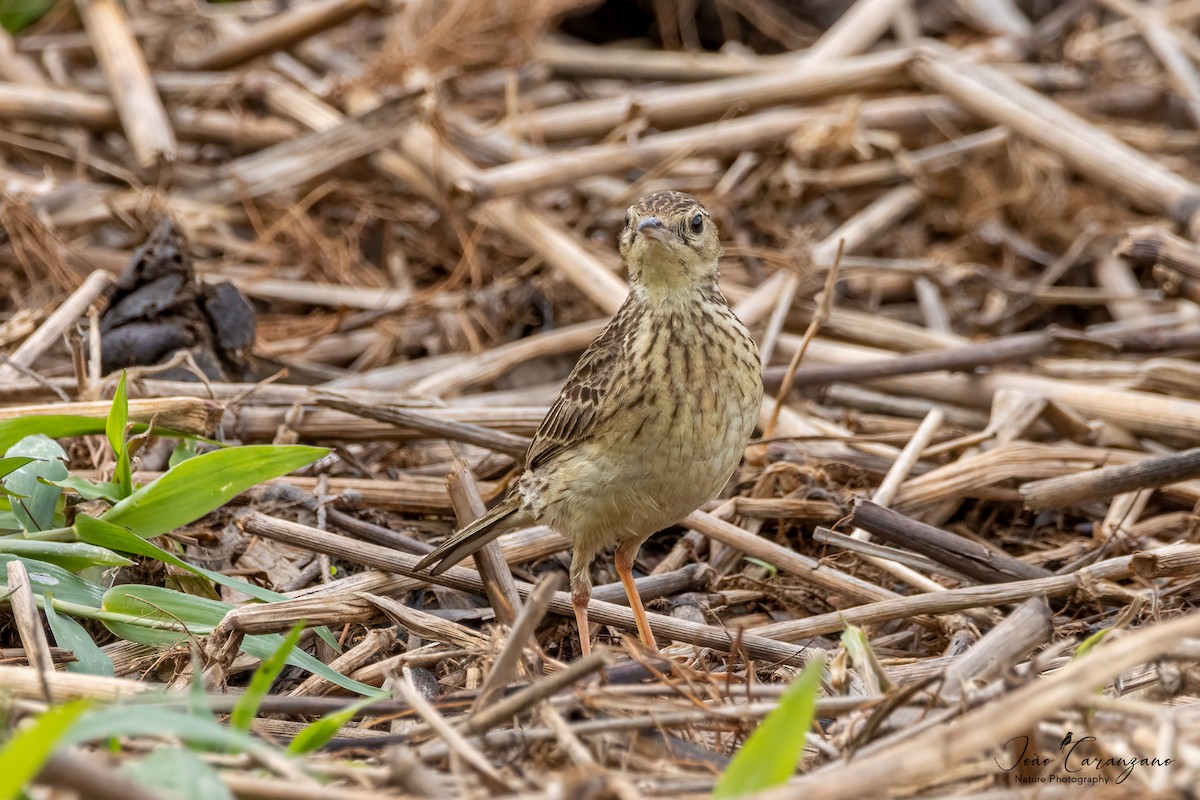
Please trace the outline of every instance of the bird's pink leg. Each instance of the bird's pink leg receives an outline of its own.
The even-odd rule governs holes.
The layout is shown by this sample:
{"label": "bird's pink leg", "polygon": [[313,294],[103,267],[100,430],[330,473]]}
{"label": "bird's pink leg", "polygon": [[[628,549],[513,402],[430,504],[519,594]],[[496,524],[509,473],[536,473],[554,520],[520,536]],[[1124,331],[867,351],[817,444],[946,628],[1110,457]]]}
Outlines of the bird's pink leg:
{"label": "bird's pink leg", "polygon": [[658,648],[655,638],[649,624],[643,604],[635,584],[632,572],[634,559],[641,544],[641,540],[630,540],[618,547],[615,556],[615,566],[620,580],[625,589],[629,603],[633,612],[641,641],[648,647],[657,652]]}
{"label": "bird's pink leg", "polygon": [[582,658],[590,655],[590,628],[587,609],[590,599],[590,592],[585,589],[582,594],[577,590],[572,590],[572,604],[577,624]]}

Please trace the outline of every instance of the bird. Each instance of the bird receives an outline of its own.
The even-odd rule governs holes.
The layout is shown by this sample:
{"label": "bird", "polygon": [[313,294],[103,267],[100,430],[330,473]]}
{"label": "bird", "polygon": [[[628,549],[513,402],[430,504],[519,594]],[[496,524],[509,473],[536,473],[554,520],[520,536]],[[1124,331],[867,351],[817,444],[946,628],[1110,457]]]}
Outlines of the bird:
{"label": "bird", "polygon": [[615,545],[614,566],[627,595],[641,641],[655,652],[659,650],[633,579],[633,563],[642,544],[655,532],[675,524],[723,490],[742,458],[757,421],[763,394],[761,362],[757,344],[718,289],[718,260],[723,251],[712,216],[694,196],[676,191],[659,191],[637,200],[628,208],[617,246],[628,270],[630,289],[621,307],[579,359],[529,444],[520,478],[502,502],[454,534],[417,564],[416,573],[435,563],[431,574],[437,575],[510,529],[542,523],[562,533],[571,543],[570,588],[582,655],[590,653],[589,603],[591,591],[590,564],[598,553]]}

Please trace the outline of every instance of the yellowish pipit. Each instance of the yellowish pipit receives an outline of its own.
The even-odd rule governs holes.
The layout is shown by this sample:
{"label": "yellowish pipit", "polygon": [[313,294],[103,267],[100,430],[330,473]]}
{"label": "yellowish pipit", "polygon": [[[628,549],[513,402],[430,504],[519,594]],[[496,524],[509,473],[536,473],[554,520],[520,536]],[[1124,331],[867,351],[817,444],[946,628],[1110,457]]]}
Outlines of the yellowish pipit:
{"label": "yellowish pipit", "polygon": [[678,521],[720,492],[739,462],[754,428],[763,395],[758,347],[717,288],[717,263],[721,250],[717,230],[706,209],[693,197],[679,192],[657,192],[630,206],[618,246],[629,270],[631,288],[626,301],[577,363],[532,441],[519,483],[503,502],[453,536],[419,563],[418,570],[436,561],[436,575],[512,527],[543,523],[563,533],[572,543],[570,581],[582,652],[590,652],[587,610],[591,588],[589,566],[596,552],[616,544],[615,566],[628,596],[642,641],[657,648],[631,573],[638,548],[653,533]]}

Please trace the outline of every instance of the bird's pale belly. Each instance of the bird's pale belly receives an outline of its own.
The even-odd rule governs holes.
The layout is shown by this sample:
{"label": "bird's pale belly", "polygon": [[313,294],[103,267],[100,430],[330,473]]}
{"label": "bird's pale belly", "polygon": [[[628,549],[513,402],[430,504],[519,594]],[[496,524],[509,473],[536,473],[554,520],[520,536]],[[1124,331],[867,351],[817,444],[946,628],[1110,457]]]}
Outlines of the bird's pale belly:
{"label": "bird's pale belly", "polygon": [[641,539],[675,523],[718,494],[736,468],[754,425],[758,407],[742,408],[738,403],[717,401],[724,393],[710,389],[671,404],[645,409],[645,415],[626,428],[588,443],[556,468],[547,492],[547,503],[541,520],[575,541],[576,545],[594,551],[631,538]]}

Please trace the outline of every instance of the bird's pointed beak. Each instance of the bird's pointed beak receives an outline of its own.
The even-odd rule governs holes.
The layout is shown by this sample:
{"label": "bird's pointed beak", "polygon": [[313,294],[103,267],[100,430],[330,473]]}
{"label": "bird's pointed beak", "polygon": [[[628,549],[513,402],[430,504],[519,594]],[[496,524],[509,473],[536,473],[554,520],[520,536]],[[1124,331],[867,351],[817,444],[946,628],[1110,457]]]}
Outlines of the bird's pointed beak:
{"label": "bird's pointed beak", "polygon": [[651,216],[640,221],[637,227],[638,233],[650,239],[653,239],[665,244],[669,242],[671,238],[671,233],[657,216]]}

